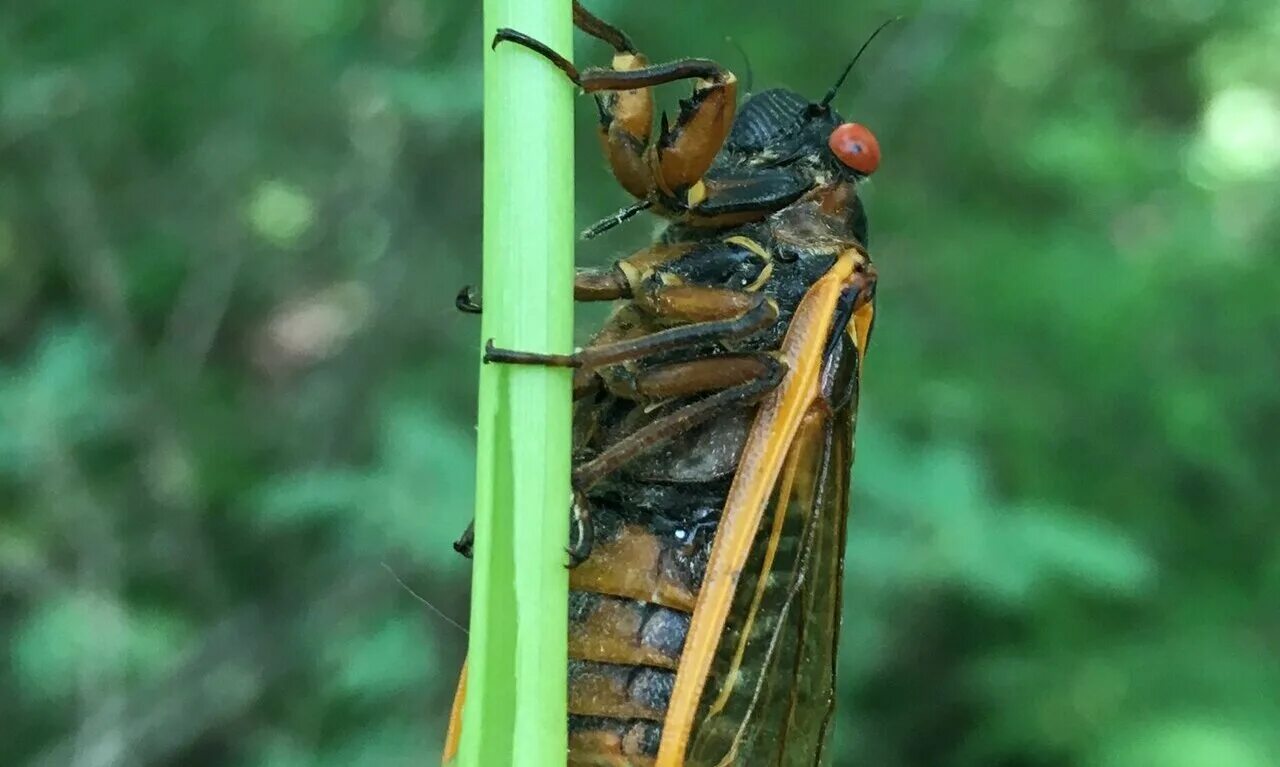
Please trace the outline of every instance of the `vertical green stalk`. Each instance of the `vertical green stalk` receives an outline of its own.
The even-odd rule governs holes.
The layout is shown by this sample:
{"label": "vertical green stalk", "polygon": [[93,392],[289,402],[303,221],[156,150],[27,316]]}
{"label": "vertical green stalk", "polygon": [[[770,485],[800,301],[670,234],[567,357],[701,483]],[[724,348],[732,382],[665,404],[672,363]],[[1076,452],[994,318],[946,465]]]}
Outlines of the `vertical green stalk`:
{"label": "vertical green stalk", "polygon": [[[467,687],[459,762],[464,767],[563,767],[566,753],[567,572],[565,567],[570,501],[570,370],[528,366],[483,365],[480,378],[475,554]],[[489,43],[497,27],[511,27],[543,41],[566,56],[571,56],[571,0],[484,0],[484,226],[483,337],[502,347],[525,351],[567,353],[572,350],[573,203],[572,86],[559,70],[528,50],[507,43],[490,52]]]}

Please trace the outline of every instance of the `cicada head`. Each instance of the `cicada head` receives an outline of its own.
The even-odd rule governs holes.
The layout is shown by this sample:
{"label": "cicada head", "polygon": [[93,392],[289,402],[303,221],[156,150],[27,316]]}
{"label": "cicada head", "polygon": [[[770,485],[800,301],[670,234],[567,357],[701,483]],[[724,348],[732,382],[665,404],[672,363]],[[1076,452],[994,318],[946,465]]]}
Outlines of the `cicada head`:
{"label": "cicada head", "polygon": [[809,194],[818,193],[830,200],[837,200],[850,229],[865,243],[865,222],[856,192],[857,185],[878,170],[882,152],[873,131],[859,123],[846,120],[830,105],[860,54],[887,22],[872,34],[822,99],[815,101],[789,89],[770,89],[751,96],[740,107],[731,130],[717,158],[705,177],[707,188],[719,193],[720,199],[711,201],[704,209],[776,211]]}

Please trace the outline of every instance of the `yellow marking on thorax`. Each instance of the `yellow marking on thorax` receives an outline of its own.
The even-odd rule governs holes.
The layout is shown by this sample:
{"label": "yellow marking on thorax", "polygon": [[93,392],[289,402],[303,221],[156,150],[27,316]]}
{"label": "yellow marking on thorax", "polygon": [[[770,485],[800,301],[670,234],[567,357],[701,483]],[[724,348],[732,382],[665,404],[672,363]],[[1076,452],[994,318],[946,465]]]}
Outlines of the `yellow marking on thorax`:
{"label": "yellow marking on thorax", "polygon": [[760,274],[754,281],[743,288],[746,292],[754,292],[762,287],[772,275],[773,267],[773,256],[761,245],[753,239],[740,235],[734,235],[724,239],[725,243],[738,245],[757,254],[765,261],[765,265]]}

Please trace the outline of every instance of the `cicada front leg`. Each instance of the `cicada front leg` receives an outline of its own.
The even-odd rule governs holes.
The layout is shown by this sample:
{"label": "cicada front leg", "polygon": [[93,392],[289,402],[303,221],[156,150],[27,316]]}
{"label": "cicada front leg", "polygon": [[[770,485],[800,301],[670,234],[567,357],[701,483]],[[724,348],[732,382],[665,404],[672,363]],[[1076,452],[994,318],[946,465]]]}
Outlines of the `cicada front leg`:
{"label": "cicada front leg", "polygon": [[[580,30],[611,45],[616,51],[610,68],[589,68],[581,71],[547,45],[520,32],[505,28],[498,30],[493,43],[513,42],[544,56],[585,92],[595,95],[600,117],[599,137],[614,174],[622,186],[634,196],[674,211],[697,205],[707,194],[701,181],[727,137],[735,116],[737,80],[733,73],[712,60],[691,57],[652,66],[623,32],[599,19],[574,2],[574,23]],[[683,102],[673,125],[663,113],[658,138],[652,141],[653,105],[651,87],[682,80],[695,80],[691,96]]]}

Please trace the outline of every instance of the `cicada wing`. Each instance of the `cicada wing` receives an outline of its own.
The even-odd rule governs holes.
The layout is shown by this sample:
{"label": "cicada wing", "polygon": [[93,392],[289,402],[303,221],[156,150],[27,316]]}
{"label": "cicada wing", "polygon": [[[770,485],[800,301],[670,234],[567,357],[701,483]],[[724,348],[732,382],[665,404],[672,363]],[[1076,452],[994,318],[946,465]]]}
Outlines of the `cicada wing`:
{"label": "cicada wing", "polygon": [[811,407],[789,450],[743,574],[701,700],[698,720],[687,756],[687,767],[727,767],[731,765],[775,765],[812,767],[820,763],[834,703],[835,654],[840,615],[840,591],[847,506],[847,485],[852,447],[852,405],[833,414],[824,401]]}
{"label": "cicada wing", "polygon": [[812,767],[825,763],[834,711],[837,656],[842,611],[843,567],[848,515],[848,484],[853,451],[851,411],[835,415],[829,435],[830,444],[819,480],[810,527],[811,531],[802,566],[803,576],[795,616],[799,659],[790,686],[787,728],[782,738],[783,757],[777,762],[782,767]]}
{"label": "cicada wing", "polygon": [[467,666],[464,661],[451,707],[446,736],[446,741],[442,758],[442,765],[449,767],[456,758],[461,736],[462,710],[465,702],[467,681]]}

